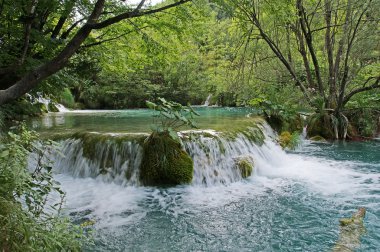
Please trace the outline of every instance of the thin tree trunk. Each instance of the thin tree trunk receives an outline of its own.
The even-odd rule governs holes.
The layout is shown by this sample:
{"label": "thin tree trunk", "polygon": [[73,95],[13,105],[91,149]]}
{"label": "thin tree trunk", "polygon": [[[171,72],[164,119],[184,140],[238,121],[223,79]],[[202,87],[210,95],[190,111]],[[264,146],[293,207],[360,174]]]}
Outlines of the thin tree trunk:
{"label": "thin tree trunk", "polygon": [[325,20],[326,24],[325,41],[325,47],[327,52],[328,66],[329,71],[328,73],[329,79],[328,77],[329,94],[328,99],[327,108],[332,108],[333,110],[336,106],[337,104],[336,88],[336,84],[334,66],[333,53],[334,47],[331,35],[331,17],[332,15],[331,0],[325,0]]}
{"label": "thin tree trunk", "polygon": [[319,63],[314,49],[312,35],[306,19],[305,16],[304,6],[303,8],[302,0],[297,0],[296,8],[297,6],[299,20],[301,27],[302,32],[305,38],[306,43],[310,53],[314,67],[314,69],[317,81],[319,93],[321,97],[323,97],[324,101],[326,102],[327,100],[325,95],[324,90],[323,84],[320,71]]}
{"label": "thin tree trunk", "polygon": [[309,88],[314,89],[316,89],[315,83],[314,83],[310,67],[309,58],[308,60],[307,52],[305,47],[304,38],[300,30],[299,31],[299,26],[298,24],[295,28],[295,32],[299,42],[299,51],[302,57],[304,66],[305,68],[306,76]]}
{"label": "thin tree trunk", "polygon": [[71,0],[67,5],[63,13],[57,23],[52,32],[51,37],[52,39],[56,39],[60,33],[68,17],[72,11],[74,7],[75,3],[75,0]]}

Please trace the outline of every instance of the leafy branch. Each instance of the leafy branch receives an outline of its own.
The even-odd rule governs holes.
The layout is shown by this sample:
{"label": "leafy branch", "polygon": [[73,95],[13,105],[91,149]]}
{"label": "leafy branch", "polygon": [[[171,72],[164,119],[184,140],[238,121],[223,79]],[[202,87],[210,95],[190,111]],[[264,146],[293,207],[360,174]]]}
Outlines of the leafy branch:
{"label": "leafy branch", "polygon": [[147,107],[158,112],[159,113],[154,115],[154,123],[151,128],[153,132],[157,132],[160,133],[164,132],[168,132],[171,138],[175,140],[179,140],[178,137],[177,132],[180,128],[184,126],[188,126],[191,128],[198,128],[196,124],[193,120],[195,116],[200,116],[190,105],[184,106],[176,102],[168,101],[163,98],[159,98],[157,103],[146,101]]}

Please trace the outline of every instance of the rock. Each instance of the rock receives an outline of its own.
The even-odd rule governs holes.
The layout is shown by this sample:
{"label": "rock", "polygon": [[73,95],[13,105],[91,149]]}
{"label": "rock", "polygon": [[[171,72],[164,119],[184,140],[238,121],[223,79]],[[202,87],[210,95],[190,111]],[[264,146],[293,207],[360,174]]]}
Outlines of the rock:
{"label": "rock", "polygon": [[158,133],[154,131],[146,140],[143,145],[143,155],[140,170],[140,181],[145,185],[153,186],[158,185],[173,185],[186,184],[191,182],[193,177],[193,162],[191,158],[182,148],[181,144],[170,137],[168,132]]}
{"label": "rock", "polygon": [[309,117],[309,122],[307,126],[307,136],[317,136],[317,135],[321,136],[326,139],[335,139],[335,136],[333,131],[333,127],[332,127],[330,118],[326,115],[324,116],[317,116],[311,119]]}
{"label": "rock", "polygon": [[317,135],[309,138],[310,141],[321,142],[327,142],[327,140],[321,136]]}
{"label": "rock", "polygon": [[346,218],[340,219],[340,229],[339,238],[337,242],[332,251],[354,251],[360,247],[360,239],[361,235],[365,233],[365,228],[363,222],[366,212],[366,208],[359,208],[357,212],[353,214],[351,218]]}
{"label": "rock", "polygon": [[243,156],[235,158],[235,166],[239,171],[242,177],[242,178],[246,178],[252,175],[252,172],[254,167],[254,163],[252,159],[248,156]]}
{"label": "rock", "polygon": [[287,131],[285,131],[281,133],[279,137],[279,144],[280,144],[282,148],[286,148],[290,145],[292,136],[291,137],[291,133]]}

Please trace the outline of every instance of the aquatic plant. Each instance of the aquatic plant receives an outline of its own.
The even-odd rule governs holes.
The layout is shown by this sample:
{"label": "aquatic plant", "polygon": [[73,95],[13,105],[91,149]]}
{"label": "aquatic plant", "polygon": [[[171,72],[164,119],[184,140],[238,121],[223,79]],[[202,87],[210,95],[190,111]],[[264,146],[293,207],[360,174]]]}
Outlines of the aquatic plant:
{"label": "aquatic plant", "polygon": [[251,176],[253,170],[254,164],[252,159],[248,156],[243,156],[235,158],[235,165],[236,167],[239,171],[243,179],[248,177]]}
{"label": "aquatic plant", "polygon": [[297,132],[290,133],[289,131],[285,131],[281,133],[279,137],[279,143],[283,149],[295,149],[298,145],[300,141],[300,134]]}
{"label": "aquatic plant", "polygon": [[167,101],[163,98],[159,98],[157,103],[146,101],[147,107],[154,110],[159,113],[153,116],[154,120],[151,128],[153,132],[157,132],[159,133],[164,132],[168,132],[169,136],[175,140],[180,141],[177,132],[182,126],[188,126],[192,128],[197,128],[196,124],[193,120],[194,116],[200,116],[190,105],[184,106],[176,102],[171,101]]}

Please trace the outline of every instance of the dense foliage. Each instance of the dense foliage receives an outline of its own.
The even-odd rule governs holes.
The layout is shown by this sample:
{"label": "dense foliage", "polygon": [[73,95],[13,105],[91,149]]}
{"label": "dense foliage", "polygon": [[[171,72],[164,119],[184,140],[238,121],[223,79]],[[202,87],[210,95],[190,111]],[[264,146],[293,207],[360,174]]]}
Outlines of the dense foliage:
{"label": "dense foliage", "polygon": [[1,136],[0,151],[0,251],[39,251],[43,248],[44,251],[79,251],[82,247],[85,236],[80,228],[70,223],[68,219],[61,217],[60,213],[64,197],[64,193],[59,188],[58,182],[53,180],[51,169],[51,165],[45,156],[54,149],[54,143],[50,141],[44,142],[38,141],[38,134],[27,130],[23,124],[13,131],[5,135]]}
{"label": "dense foliage", "polygon": [[[184,104],[202,104],[211,93],[211,104],[226,106],[249,105],[251,100],[263,99],[291,110],[305,110],[317,113],[325,129],[331,129],[328,137],[345,137],[349,123],[356,128],[360,134],[371,135],[376,131],[376,123],[365,127],[356,119],[360,116],[372,120],[378,116],[379,104],[375,102],[379,95],[379,37],[378,20],[379,0],[319,1],[300,0],[267,2],[231,0],[207,2],[199,0],[189,4],[183,5],[150,15],[136,18],[93,30],[71,58],[66,67],[43,82],[31,92],[35,97],[37,92],[73,108],[87,108],[106,109],[144,107],[146,100],[156,100],[160,97]],[[1,88],[5,89],[11,78],[16,79],[32,68],[48,61],[61,50],[74,35],[94,7],[91,2],[69,1],[32,1],[30,8],[35,4],[35,18],[31,24],[22,19],[31,9],[24,8],[22,3],[17,1],[13,6],[9,1],[3,1],[1,12],[2,17],[2,37],[0,62],[2,69],[0,76]],[[104,6],[107,13],[100,20],[105,20],[111,16],[132,9],[131,5],[111,1]],[[28,49],[25,56],[20,47],[26,37],[21,34],[30,35]],[[165,1],[154,8],[159,8],[173,2]],[[30,34],[25,31],[29,26]],[[144,6],[144,10],[152,7]],[[46,18],[41,14],[46,12]]]}
{"label": "dense foliage", "polygon": [[[380,132],[380,32],[379,28],[380,0],[287,0],[262,1],[258,0],[193,0],[165,0],[152,7],[143,1],[139,4],[116,0],[0,0],[0,117],[0,129],[4,118],[21,119],[54,109],[40,102],[40,98],[45,97],[71,108],[112,109],[150,107],[158,111],[161,124],[155,131],[167,133],[173,137],[177,125],[195,126],[183,113],[195,114],[193,110],[184,104],[203,104],[208,96],[210,105],[231,106],[251,106],[257,108],[280,134],[283,147],[296,147],[302,125],[308,124],[308,136],[327,139],[340,138],[372,137]],[[38,136],[22,127],[20,132],[1,136],[0,149],[0,250],[7,251],[53,250],[78,250],[80,231],[56,214],[61,205],[49,210],[48,197],[52,191],[61,194],[53,180],[49,166],[41,157],[43,153],[51,148],[36,141]],[[29,172],[26,168],[31,152],[37,155],[35,170]],[[307,122],[303,122],[301,115],[308,116]],[[146,104],[147,100],[159,102]]]}

